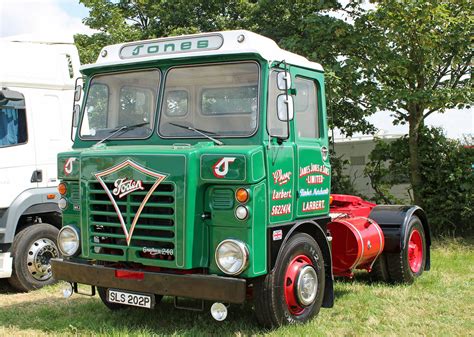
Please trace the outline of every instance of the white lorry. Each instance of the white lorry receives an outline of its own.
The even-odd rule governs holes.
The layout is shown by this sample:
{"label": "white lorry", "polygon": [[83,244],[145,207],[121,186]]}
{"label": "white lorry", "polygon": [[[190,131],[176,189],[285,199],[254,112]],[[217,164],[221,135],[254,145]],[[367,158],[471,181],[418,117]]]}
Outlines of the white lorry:
{"label": "white lorry", "polygon": [[75,80],[79,75],[79,56],[71,38],[67,41],[35,41],[29,38],[11,38],[0,39],[0,278],[8,278],[8,282],[16,289],[22,291],[33,290],[53,282],[49,260],[59,255],[56,243],[58,229],[61,225],[61,217],[58,205],[56,162],[57,153],[69,149],[72,145],[70,131]]}

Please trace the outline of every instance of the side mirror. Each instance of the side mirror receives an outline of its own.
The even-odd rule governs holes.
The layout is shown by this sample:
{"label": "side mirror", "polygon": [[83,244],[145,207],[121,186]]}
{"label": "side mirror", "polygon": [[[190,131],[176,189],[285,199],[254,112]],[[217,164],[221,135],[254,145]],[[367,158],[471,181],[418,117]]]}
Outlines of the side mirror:
{"label": "side mirror", "polygon": [[277,86],[279,90],[286,90],[291,88],[291,77],[288,72],[284,71],[285,72],[281,71],[283,72],[278,72],[277,77]]}
{"label": "side mirror", "polygon": [[74,101],[76,102],[80,100],[81,98],[82,90],[82,86],[80,85],[76,85],[74,95]]}
{"label": "side mirror", "polygon": [[0,101],[6,100],[11,101],[19,101],[24,100],[24,98],[23,94],[17,91],[6,89],[2,89],[4,90],[0,90]]}
{"label": "side mirror", "polygon": [[80,111],[80,106],[79,104],[75,104],[73,110],[73,127],[77,127],[79,123]]}
{"label": "side mirror", "polygon": [[293,98],[292,96],[288,96],[285,94],[280,94],[277,98],[277,115],[279,120],[283,122],[287,122],[293,120],[294,115],[293,104]]}

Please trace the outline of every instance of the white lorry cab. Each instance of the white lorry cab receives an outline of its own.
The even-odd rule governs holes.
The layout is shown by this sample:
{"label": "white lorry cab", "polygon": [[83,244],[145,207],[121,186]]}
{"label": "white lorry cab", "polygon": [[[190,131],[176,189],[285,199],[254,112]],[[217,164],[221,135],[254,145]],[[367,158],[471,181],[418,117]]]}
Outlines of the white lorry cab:
{"label": "white lorry cab", "polygon": [[28,37],[12,37],[0,39],[0,278],[6,278],[13,287],[21,291],[27,291],[38,288],[53,282],[49,260],[59,255],[55,241],[62,220],[58,203],[56,163],[57,153],[69,149],[72,145],[70,131],[75,80],[79,75],[79,56],[72,39],[57,41],[36,41]]}

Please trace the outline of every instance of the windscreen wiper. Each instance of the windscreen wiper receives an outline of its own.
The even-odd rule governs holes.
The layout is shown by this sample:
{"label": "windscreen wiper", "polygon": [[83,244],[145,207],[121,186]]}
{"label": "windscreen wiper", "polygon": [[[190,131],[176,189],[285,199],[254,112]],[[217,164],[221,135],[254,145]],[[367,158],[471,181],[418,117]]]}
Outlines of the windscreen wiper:
{"label": "windscreen wiper", "polygon": [[193,131],[205,137],[214,142],[218,145],[224,145],[224,143],[210,136],[210,134],[216,134],[214,133],[209,131],[197,129],[193,127],[179,124],[170,122],[168,123],[171,124],[171,125],[185,129]]}
{"label": "windscreen wiper", "polygon": [[140,123],[131,125],[126,125],[119,127],[116,128],[110,131],[112,133],[110,134],[101,140],[97,142],[94,146],[97,146],[103,143],[114,136],[122,132],[126,131],[139,127],[149,124],[149,122],[144,122]]}

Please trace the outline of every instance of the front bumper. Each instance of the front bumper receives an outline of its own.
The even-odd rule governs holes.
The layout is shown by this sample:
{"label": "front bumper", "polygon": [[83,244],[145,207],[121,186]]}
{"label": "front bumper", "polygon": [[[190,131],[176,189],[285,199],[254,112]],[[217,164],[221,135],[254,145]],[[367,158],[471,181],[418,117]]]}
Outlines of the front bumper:
{"label": "front bumper", "polygon": [[184,297],[230,303],[244,303],[246,296],[246,280],[212,275],[192,274],[181,275],[151,272],[144,271],[144,278],[140,280],[131,279],[117,278],[115,271],[119,269],[104,266],[78,262],[74,262],[61,259],[51,259],[52,272],[55,279],[74,283],[78,283],[107,288],[112,288],[170,296]]}

